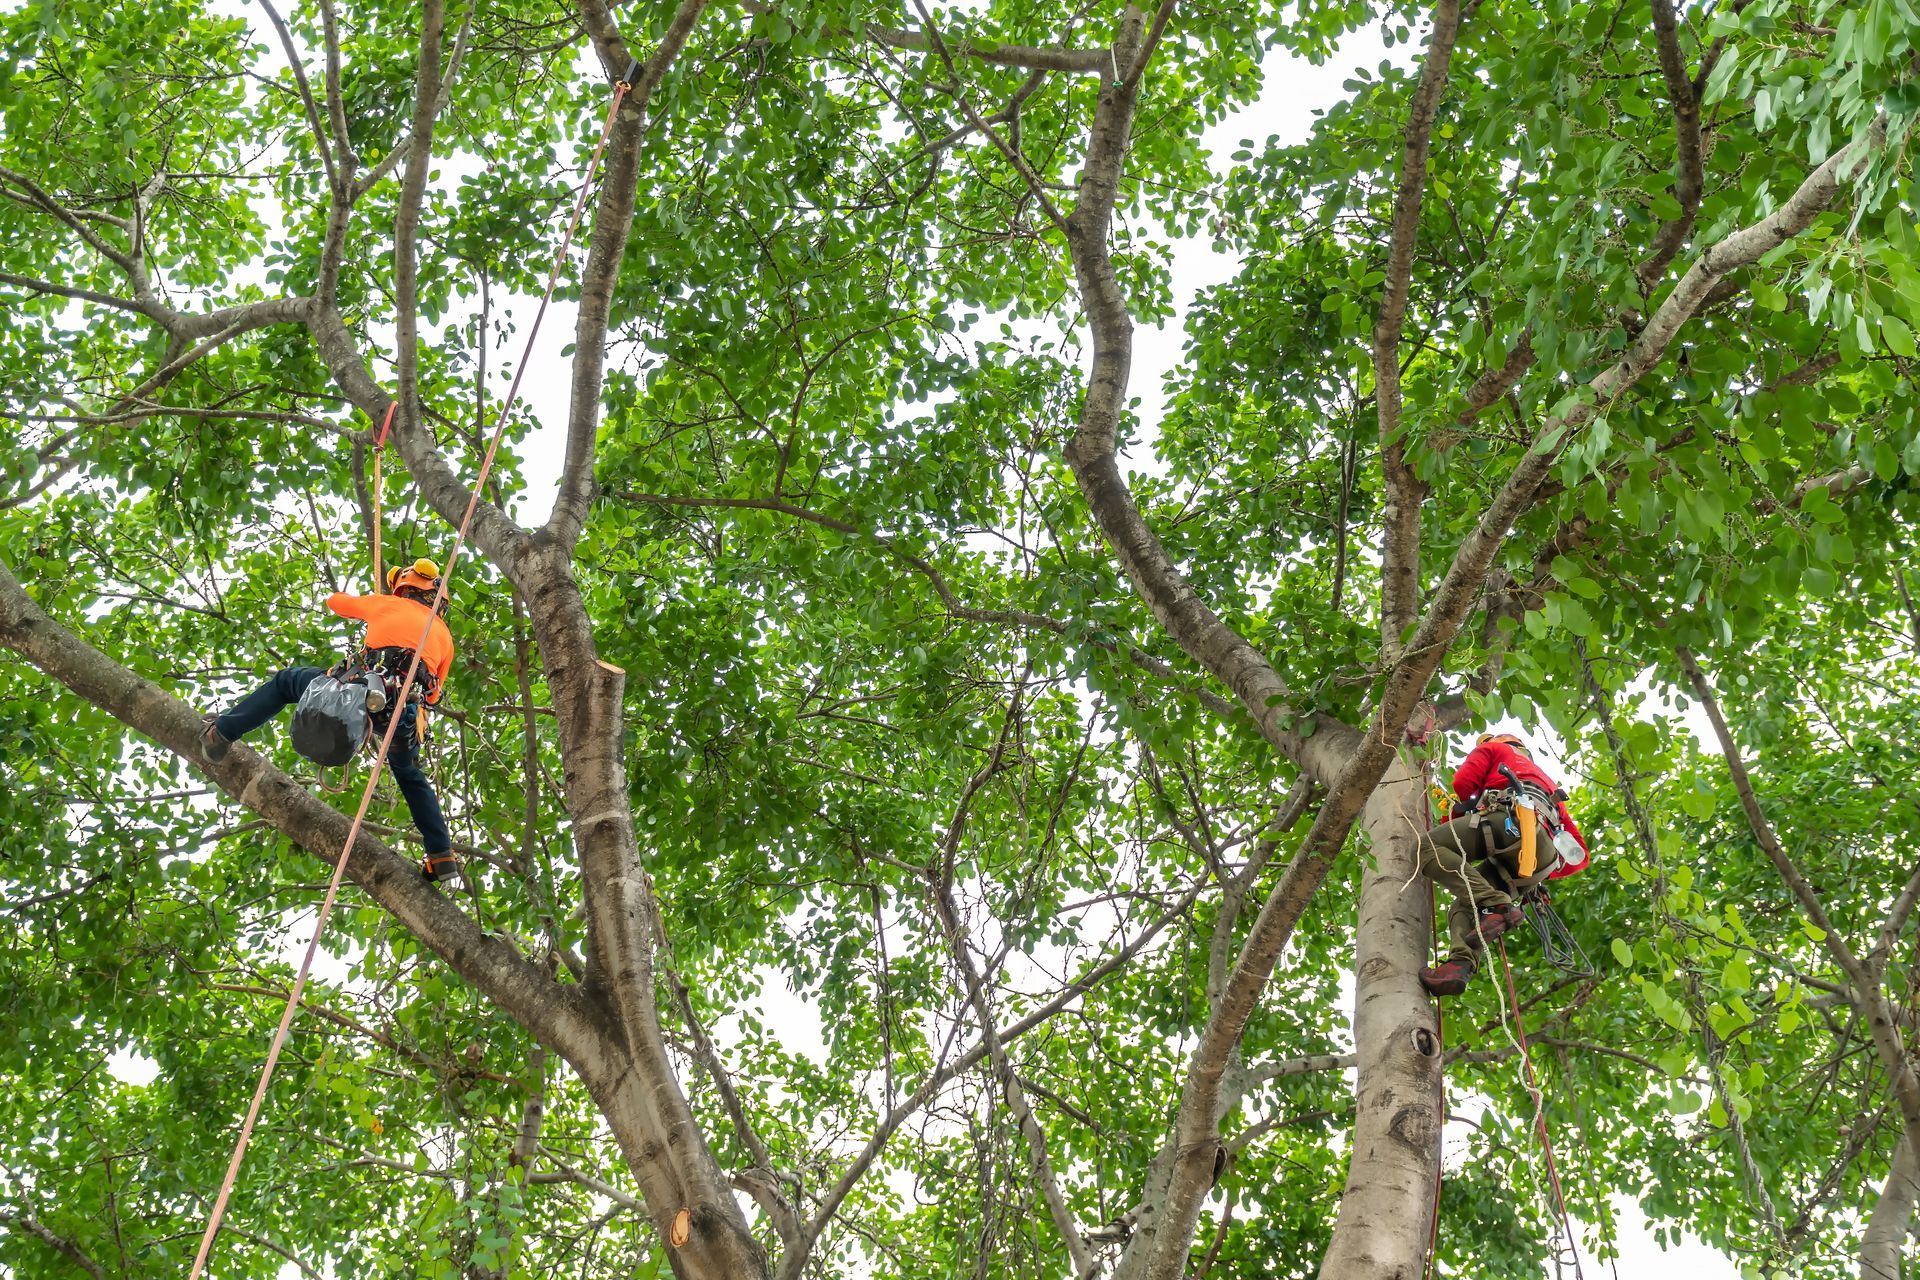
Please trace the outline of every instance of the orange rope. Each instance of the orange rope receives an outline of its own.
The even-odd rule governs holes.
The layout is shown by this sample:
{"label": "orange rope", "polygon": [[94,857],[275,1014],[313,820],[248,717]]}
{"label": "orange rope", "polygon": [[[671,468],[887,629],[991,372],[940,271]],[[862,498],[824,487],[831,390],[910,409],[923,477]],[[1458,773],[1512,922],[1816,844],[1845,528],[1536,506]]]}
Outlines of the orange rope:
{"label": "orange rope", "polygon": [[188,1278],[198,1280],[216,1237],[263,1102],[344,875],[351,848],[359,834],[419,666],[421,652],[446,599],[454,567],[510,417],[532,346],[550,303],[560,271],[584,211],[584,207],[623,98],[631,86],[625,78],[617,82],[604,126],[560,247],[555,256],[538,309],[459,526],[424,627],[407,670],[398,698],[324,897],[310,941],[302,959]]}

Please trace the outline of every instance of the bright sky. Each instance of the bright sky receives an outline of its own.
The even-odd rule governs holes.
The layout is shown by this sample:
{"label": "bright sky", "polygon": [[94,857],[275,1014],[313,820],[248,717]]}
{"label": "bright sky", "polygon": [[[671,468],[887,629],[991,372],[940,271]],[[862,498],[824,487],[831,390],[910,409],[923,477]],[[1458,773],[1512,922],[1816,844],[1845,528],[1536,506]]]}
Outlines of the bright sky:
{"label": "bright sky", "polygon": [[[1226,157],[1248,138],[1257,151],[1271,134],[1287,144],[1304,140],[1313,123],[1313,110],[1331,105],[1344,94],[1341,83],[1356,65],[1376,66],[1387,53],[1373,29],[1351,35],[1336,58],[1322,68],[1270,54],[1266,91],[1255,104],[1212,129],[1204,140],[1222,177],[1233,167]],[[524,522],[544,519],[558,476],[567,404],[567,366],[558,353],[571,341],[576,308],[562,301],[549,311],[523,386],[523,409],[537,425],[521,447],[527,492],[516,513]],[[1205,239],[1187,239],[1174,244],[1172,268],[1178,311],[1172,322],[1160,328],[1143,328],[1136,336],[1132,391],[1142,398],[1141,413],[1145,437],[1151,439],[1163,408],[1162,381],[1181,362],[1186,310],[1201,289],[1229,280],[1240,266],[1236,256],[1218,251]],[[1664,1252],[1646,1231],[1637,1209],[1622,1197],[1624,1254],[1620,1267],[1628,1276],[1693,1280],[1737,1280],[1739,1270],[1729,1259],[1694,1243]],[[817,1012],[781,989],[770,982],[769,1022],[793,1050],[822,1061],[825,1055]],[[260,11],[242,0],[213,0],[215,9],[247,18],[275,54],[261,70],[277,74],[277,49]],[[113,1064],[116,1073],[139,1084],[152,1077],[151,1065],[135,1054],[122,1054]],[[535,299],[497,302],[516,322],[515,356]],[[495,396],[503,394],[511,368],[495,364]],[[461,169],[456,163],[443,166],[443,182],[452,183]],[[1403,45],[1390,55],[1403,64],[1414,52]],[[304,946],[305,929],[293,929],[295,951]],[[322,966],[335,978],[338,961]],[[1579,1178],[1577,1163],[1569,1175]]]}

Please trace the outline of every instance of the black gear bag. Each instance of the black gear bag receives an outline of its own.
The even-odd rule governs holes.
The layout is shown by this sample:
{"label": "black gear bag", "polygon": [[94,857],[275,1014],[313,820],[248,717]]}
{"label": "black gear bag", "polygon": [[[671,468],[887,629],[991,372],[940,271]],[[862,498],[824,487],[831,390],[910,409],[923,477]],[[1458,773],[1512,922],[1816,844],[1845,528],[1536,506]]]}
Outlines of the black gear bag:
{"label": "black gear bag", "polygon": [[291,740],[297,753],[321,767],[338,767],[348,764],[370,736],[371,722],[367,707],[368,686],[364,675],[355,671],[322,674],[310,683],[295,708],[291,725]]}

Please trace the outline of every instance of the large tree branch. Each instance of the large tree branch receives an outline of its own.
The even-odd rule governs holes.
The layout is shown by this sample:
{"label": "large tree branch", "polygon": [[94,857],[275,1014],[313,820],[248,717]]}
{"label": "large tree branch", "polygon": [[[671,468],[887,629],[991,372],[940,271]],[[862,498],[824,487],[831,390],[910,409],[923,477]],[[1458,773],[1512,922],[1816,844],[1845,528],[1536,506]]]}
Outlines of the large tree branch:
{"label": "large tree branch", "polygon": [[[1081,492],[1121,566],[1157,620],[1180,648],[1230,689],[1267,741],[1322,782],[1332,777],[1354,740],[1351,730],[1328,717],[1315,718],[1315,727],[1326,731],[1308,738],[1294,724],[1295,700],[1273,666],[1199,596],[1145,520],[1119,468],[1116,455],[1118,425],[1125,408],[1132,353],[1132,323],[1111,258],[1109,235],[1137,97],[1138,80],[1103,84],[1087,150],[1077,205],[1067,220],[1067,236],[1080,296],[1092,332],[1093,356],[1078,426],[1064,454]],[[1145,15],[1129,7],[1116,49],[1116,57],[1130,61],[1138,48]]]}
{"label": "large tree branch", "polygon": [[[580,286],[571,382],[568,434],[558,492],[543,534],[569,552],[580,536],[594,493],[594,462],[610,315],[637,198],[640,150],[651,96],[684,47],[707,4],[707,0],[681,0],[663,36],[632,82],[606,143],[605,171]],[[632,57],[601,0],[582,0],[581,9],[600,56],[611,72],[624,75]]]}
{"label": "large tree branch", "polygon": [[[314,306],[307,322],[320,358],[343,395],[371,422],[381,422],[394,398],[375,381],[355,339],[336,308]],[[395,413],[394,440],[425,502],[450,525],[457,525],[466,511],[472,492],[452,469],[428,432],[402,410]],[[526,593],[531,582],[530,538],[512,519],[491,503],[481,502],[475,505],[467,539]]]}
{"label": "large tree branch", "polygon": [[1403,635],[1418,617],[1421,508],[1427,489],[1406,460],[1400,361],[1400,345],[1409,298],[1413,263],[1426,184],[1432,130],[1445,87],[1461,19],[1459,0],[1438,0],[1428,50],[1410,106],[1406,127],[1381,302],[1373,333],[1372,348],[1379,445],[1383,473],[1381,595],[1382,656],[1388,662],[1398,658]]}
{"label": "large tree branch", "polygon": [[[348,817],[327,805],[246,745],[237,743],[219,765],[202,764],[200,750],[201,718],[194,710],[97,650],[42,612],[4,565],[0,565],[0,645],[144,736],[208,773],[220,788],[294,842],[328,863],[337,858],[349,827]],[[351,849],[346,874],[454,969],[543,1042],[578,1064],[602,1050],[602,1042],[574,988],[556,984],[500,937],[487,935],[420,877],[417,867],[365,832]]]}

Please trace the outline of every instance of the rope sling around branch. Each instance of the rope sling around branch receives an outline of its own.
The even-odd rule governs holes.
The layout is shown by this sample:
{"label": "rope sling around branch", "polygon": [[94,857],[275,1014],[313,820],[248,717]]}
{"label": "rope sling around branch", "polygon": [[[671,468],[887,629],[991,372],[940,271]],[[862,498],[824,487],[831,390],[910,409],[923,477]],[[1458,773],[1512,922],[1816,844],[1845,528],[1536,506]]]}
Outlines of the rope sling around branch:
{"label": "rope sling around branch", "polygon": [[[545,288],[470,494],[468,505],[455,533],[446,564],[395,704],[404,709],[418,671],[421,653],[448,595],[452,574],[518,396],[521,380],[592,188],[620,106],[638,73],[639,63],[634,58],[623,77],[616,82],[604,125],[548,277]],[[189,1275],[189,1280],[199,1280],[217,1235],[255,1125],[343,878],[350,852],[359,835],[401,717],[399,709],[390,718],[334,869],[308,944],[292,986]]]}

